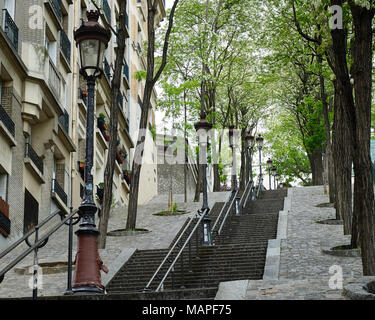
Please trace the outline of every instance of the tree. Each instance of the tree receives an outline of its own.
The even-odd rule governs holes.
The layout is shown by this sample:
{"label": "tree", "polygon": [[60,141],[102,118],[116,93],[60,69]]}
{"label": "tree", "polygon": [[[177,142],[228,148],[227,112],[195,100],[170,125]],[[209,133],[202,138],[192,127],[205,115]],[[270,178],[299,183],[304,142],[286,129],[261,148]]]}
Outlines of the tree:
{"label": "tree", "polygon": [[[111,84],[111,96],[110,113],[109,128],[110,136],[107,161],[104,174],[104,192],[100,218],[99,225],[99,230],[100,234],[98,240],[98,248],[105,248],[109,216],[112,202],[112,188],[116,154],[118,129],[118,104],[120,91],[121,79],[123,73],[123,69],[125,49],[125,41],[127,36],[125,24],[126,9],[127,3],[126,1],[120,1],[119,23],[118,30],[115,34],[118,40],[118,49],[115,63],[114,72]],[[107,21],[104,18],[103,21]]]}
{"label": "tree", "polygon": [[169,38],[173,25],[175,11],[179,0],[175,0],[168,16],[168,27],[165,34],[161,60],[161,63],[155,74],[155,17],[159,0],[147,0],[148,15],[147,16],[147,33],[148,37],[147,54],[147,63],[146,80],[142,102],[139,129],[139,133],[136,146],[132,167],[131,182],[129,200],[128,212],[126,225],[126,229],[135,229],[138,203],[139,183],[142,165],[143,151],[145,139],[145,134],[147,126],[147,120],[153,88],[160,77],[167,63],[167,58],[169,42]]}

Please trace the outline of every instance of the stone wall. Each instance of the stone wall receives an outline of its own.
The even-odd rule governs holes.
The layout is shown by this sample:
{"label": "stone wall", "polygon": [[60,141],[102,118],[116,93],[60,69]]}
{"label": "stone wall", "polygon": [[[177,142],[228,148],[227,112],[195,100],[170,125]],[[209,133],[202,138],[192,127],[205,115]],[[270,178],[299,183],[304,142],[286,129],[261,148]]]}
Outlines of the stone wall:
{"label": "stone wall", "polygon": [[[158,183],[158,194],[167,194],[169,191],[172,182],[172,187],[173,193],[177,193],[184,194],[184,164],[176,164],[172,165],[168,164],[158,164],[157,167],[158,173],[157,171]],[[195,192],[195,182],[191,171],[188,168],[187,173],[187,193],[190,194]]]}

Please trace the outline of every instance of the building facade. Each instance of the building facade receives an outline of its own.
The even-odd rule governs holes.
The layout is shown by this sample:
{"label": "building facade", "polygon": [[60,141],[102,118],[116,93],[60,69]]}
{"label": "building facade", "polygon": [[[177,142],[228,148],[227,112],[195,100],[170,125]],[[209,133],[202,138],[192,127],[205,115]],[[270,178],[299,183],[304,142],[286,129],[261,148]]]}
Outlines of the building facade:
{"label": "building facade", "polygon": [[[70,207],[77,208],[82,200],[85,148],[87,97],[86,84],[79,72],[80,64],[77,47],[74,42],[73,31],[79,27],[87,10],[96,9],[89,0],[0,0],[2,12],[0,34],[0,150],[0,251],[50,214],[58,209],[68,212]],[[136,72],[145,69],[145,59],[142,53],[142,42],[147,40],[145,1],[130,0],[127,5],[127,18],[128,34],[119,106],[118,146],[113,184],[113,203],[127,204],[129,194],[129,174],[139,122],[141,100],[144,84],[133,77]],[[109,121],[111,83],[117,50],[117,39],[113,34],[104,58],[104,75],[97,81],[95,109],[97,124],[95,129],[94,176],[99,205],[100,196],[108,150],[108,131],[106,125]],[[139,203],[145,202],[157,193],[156,170],[156,154],[152,133],[149,129],[144,156],[146,163],[141,174]],[[100,22],[104,25],[109,24],[115,29],[119,18],[119,0],[102,0],[100,6],[103,15]],[[159,0],[159,21],[165,14],[163,0]],[[149,124],[154,125],[154,111],[150,109]],[[156,105],[156,94],[152,103]]]}

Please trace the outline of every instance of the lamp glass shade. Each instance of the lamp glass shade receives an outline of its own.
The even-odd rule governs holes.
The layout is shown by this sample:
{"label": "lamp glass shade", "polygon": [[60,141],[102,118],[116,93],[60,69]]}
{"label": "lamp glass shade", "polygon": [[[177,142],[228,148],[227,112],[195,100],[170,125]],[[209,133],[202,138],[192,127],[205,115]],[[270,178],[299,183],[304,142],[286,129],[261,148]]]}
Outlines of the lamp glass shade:
{"label": "lamp glass shade", "polygon": [[86,39],[79,42],[79,46],[81,61],[81,67],[85,70],[87,75],[90,76],[96,75],[99,71],[103,69],[104,53],[107,46],[98,39]]}
{"label": "lamp glass shade", "polygon": [[273,163],[271,159],[268,159],[267,164],[268,169],[271,169],[272,167],[272,163]]}
{"label": "lamp glass shade", "polygon": [[260,136],[256,139],[256,142],[259,148],[262,148],[263,146],[264,139]]}
{"label": "lamp glass shade", "polygon": [[276,167],[273,167],[271,170],[273,176],[276,176],[277,172]]}
{"label": "lamp glass shade", "polygon": [[199,129],[197,133],[198,133],[198,142],[200,146],[206,146],[208,142],[208,135],[206,130],[204,129]]}

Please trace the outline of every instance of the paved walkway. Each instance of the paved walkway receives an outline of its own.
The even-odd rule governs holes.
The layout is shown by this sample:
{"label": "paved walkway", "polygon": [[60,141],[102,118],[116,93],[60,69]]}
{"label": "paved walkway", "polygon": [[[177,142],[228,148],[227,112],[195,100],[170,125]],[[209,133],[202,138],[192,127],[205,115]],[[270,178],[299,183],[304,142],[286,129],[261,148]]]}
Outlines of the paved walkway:
{"label": "paved walkway", "polygon": [[[180,194],[174,196],[174,202],[177,203],[177,208],[181,210],[185,209],[189,213],[178,216],[155,216],[154,214],[167,209],[168,200],[166,195],[162,195],[155,197],[148,203],[139,207],[137,221],[137,228],[143,228],[151,231],[151,232],[134,236],[111,237],[107,237],[106,249],[100,249],[99,253],[104,263],[110,270],[108,275],[102,274],[102,283],[106,284],[114,274],[127,260],[136,249],[160,249],[168,247],[188,217],[192,217],[201,206],[202,196],[199,202],[193,202],[192,195],[189,196],[187,204],[184,203],[184,196]],[[31,254],[5,275],[4,281],[0,285],[0,298],[5,297],[31,297],[32,293],[30,286],[32,279],[31,273],[23,274],[19,274],[14,271],[33,265],[33,254]],[[56,234],[52,236],[47,245],[39,251],[39,263],[50,262],[67,262],[67,255],[68,231],[67,227],[62,227]],[[40,279],[41,287],[38,291],[39,296],[55,296],[63,294],[66,288],[67,280],[67,272],[51,274],[43,274]],[[108,231],[111,231],[125,228],[127,209],[125,206],[112,210],[109,222]],[[230,194],[229,192],[220,192],[218,193],[208,193],[209,203],[211,209],[215,202],[221,202],[226,201]],[[6,266],[15,256],[15,254],[9,254],[0,261],[0,269]],[[74,234],[74,240],[73,249],[76,248],[76,237]],[[73,253],[74,260],[76,250]],[[79,227],[75,226],[74,231]],[[26,249],[25,244],[22,249]]]}
{"label": "paved walkway", "polygon": [[315,223],[320,220],[336,218],[334,208],[327,208],[317,207],[317,205],[329,202],[328,196],[324,195],[322,186],[315,187],[293,188],[288,190],[288,196],[291,195],[291,208],[287,215],[287,232],[286,239],[281,239],[279,274],[278,280],[239,281],[231,283],[222,284],[221,292],[217,299],[267,300],[303,300],[326,299],[345,299],[337,281],[341,269],[343,286],[354,279],[362,276],[362,265],[360,257],[337,257],[323,253],[322,249],[350,243],[350,236],[343,236],[343,225],[329,225]]}

